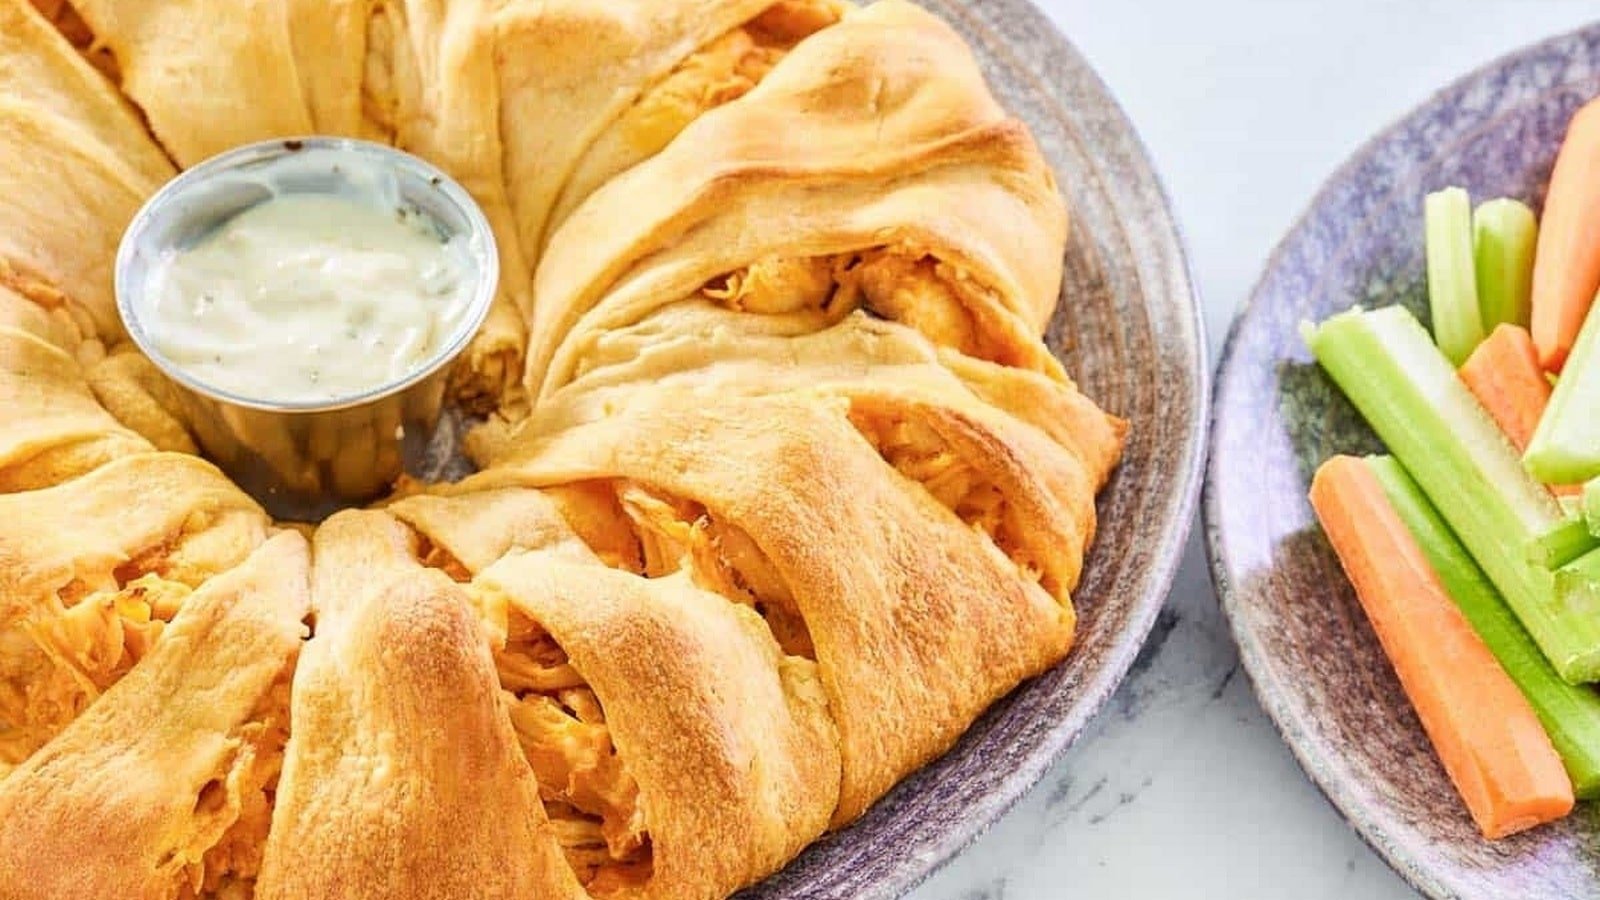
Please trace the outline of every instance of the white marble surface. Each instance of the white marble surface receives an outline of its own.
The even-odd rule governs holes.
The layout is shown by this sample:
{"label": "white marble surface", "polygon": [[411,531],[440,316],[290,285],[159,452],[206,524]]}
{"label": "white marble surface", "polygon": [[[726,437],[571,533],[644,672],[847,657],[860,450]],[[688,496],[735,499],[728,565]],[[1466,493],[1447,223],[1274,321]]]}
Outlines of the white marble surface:
{"label": "white marble surface", "polygon": [[[1322,181],[1361,142],[1456,76],[1525,43],[1578,26],[1598,14],[1593,3],[1565,0],[1037,0],[1089,58],[1137,124],[1174,198],[1204,301],[1213,355],[1270,250]],[[1008,817],[911,896],[916,900],[1043,900],[1047,898],[1258,898],[1398,900],[1415,896],[1357,837],[1304,777],[1257,704],[1242,673],[1211,588],[1197,532],[1153,638],[1133,675],[1095,725]]]}

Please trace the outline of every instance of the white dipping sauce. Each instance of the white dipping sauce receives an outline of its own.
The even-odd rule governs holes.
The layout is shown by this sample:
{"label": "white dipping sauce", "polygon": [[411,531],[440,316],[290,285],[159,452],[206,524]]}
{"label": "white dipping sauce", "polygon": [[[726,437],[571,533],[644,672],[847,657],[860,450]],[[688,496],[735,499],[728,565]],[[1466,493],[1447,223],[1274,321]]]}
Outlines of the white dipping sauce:
{"label": "white dipping sauce", "polygon": [[473,302],[473,268],[460,242],[443,240],[425,217],[372,198],[314,194],[278,194],[231,217],[192,245],[165,252],[149,270],[141,318],[147,338],[161,354],[202,384],[245,398],[269,402],[322,401],[353,397],[401,379],[421,368],[452,336]]}

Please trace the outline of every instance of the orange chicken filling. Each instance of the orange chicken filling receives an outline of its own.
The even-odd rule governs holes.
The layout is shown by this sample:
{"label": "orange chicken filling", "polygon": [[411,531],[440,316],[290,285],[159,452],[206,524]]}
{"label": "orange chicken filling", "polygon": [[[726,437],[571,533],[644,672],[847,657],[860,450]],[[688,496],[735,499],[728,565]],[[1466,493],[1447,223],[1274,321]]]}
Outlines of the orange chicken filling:
{"label": "orange chicken filling", "polygon": [[908,248],[884,247],[857,253],[807,257],[771,256],[712,280],[700,290],[703,297],[726,308],[765,315],[813,314],[829,325],[858,308],[915,329],[937,344],[955,349],[966,355],[1008,365],[1029,365],[1029,361],[1015,355],[980,326],[974,311],[994,307],[984,288],[955,266]]}
{"label": "orange chicken filling", "polygon": [[510,718],[525,755],[537,779],[544,804],[568,860],[590,894],[603,894],[648,880],[651,872],[650,843],[636,782],[618,756],[599,701],[557,643],[537,623],[513,610],[508,613],[506,646],[495,656],[502,687],[509,695]]}
{"label": "orange chicken filling", "polygon": [[[494,656],[502,691],[506,692],[511,723],[540,788],[541,799],[569,862],[590,894],[601,894],[648,880],[651,870],[649,837],[638,800],[638,786],[618,756],[597,697],[554,639],[531,618],[499,603],[484,603],[481,609],[505,609],[505,643]],[[457,558],[430,539],[413,531],[413,552],[423,565],[439,569],[458,582],[470,582],[471,574]]]}
{"label": "orange chicken filling", "polygon": [[0,777],[32,755],[145,656],[190,593],[208,577],[231,566],[241,541],[256,537],[261,526],[250,517],[227,512],[228,521],[205,515],[196,516],[168,543],[151,548],[107,572],[86,574],[72,580],[21,618],[0,627]]}
{"label": "orange chicken filling", "polygon": [[618,123],[621,135],[634,150],[647,156],[658,152],[704,112],[743,96],[758,84],[794,45],[805,37],[837,21],[841,13],[834,4],[815,0],[781,0],[742,26],[719,37],[690,56],[644,94]]}
{"label": "orange chicken filling", "polygon": [[711,514],[702,505],[680,498],[675,498],[636,483],[623,483],[618,490],[619,499],[639,538],[642,549],[640,573],[648,577],[663,577],[686,567],[695,584],[755,609],[767,622],[780,647],[788,654],[815,659],[815,651],[808,631],[789,587],[772,563],[745,531]]}
{"label": "orange chicken filling", "polygon": [[1020,525],[1010,513],[1007,502],[999,487],[951,449],[946,441],[924,422],[906,418],[873,416],[856,409],[850,415],[852,423],[892,467],[907,478],[920,484],[938,501],[964,522],[988,536],[1018,567],[1025,577],[1041,583],[1054,593],[1054,586],[1047,583],[1041,566],[1033,559],[1021,537]]}
{"label": "orange chicken filling", "polygon": [[215,898],[219,900],[246,900],[252,895],[273,813],[273,800],[281,771],[289,729],[291,667],[286,668],[244,726],[230,737],[238,742],[235,754],[226,771],[203,788],[196,800],[190,860],[177,898]]}

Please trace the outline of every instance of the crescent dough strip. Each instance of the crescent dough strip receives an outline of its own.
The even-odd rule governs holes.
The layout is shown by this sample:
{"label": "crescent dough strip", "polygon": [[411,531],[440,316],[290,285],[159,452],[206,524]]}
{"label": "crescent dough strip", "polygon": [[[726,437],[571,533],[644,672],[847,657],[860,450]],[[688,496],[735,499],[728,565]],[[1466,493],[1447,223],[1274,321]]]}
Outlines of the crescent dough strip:
{"label": "crescent dough strip", "polygon": [[[1069,380],[1055,380],[1034,372],[971,358],[949,349],[936,347],[913,329],[857,311],[819,329],[814,317],[802,313],[749,316],[699,300],[665,306],[638,323],[601,334],[585,354],[582,373],[540,407],[540,421],[553,430],[619,410],[640,386],[672,384],[752,395],[836,383],[870,382],[887,386],[915,382],[942,391],[967,392],[1048,434],[1082,462],[1098,491],[1120,457],[1126,423],[1100,409]],[[500,451],[475,441],[473,451],[489,464]]]}
{"label": "crescent dough strip", "polygon": [[[480,574],[473,586],[504,597],[507,604],[549,632],[596,695],[620,759],[635,779],[651,849],[649,874],[642,884],[615,883],[618,894],[644,898],[721,898],[780,867],[825,830],[838,795],[840,767],[836,738],[814,662],[784,656],[756,614],[692,585],[684,575],[651,580],[590,564],[569,563],[545,553],[513,553]],[[592,895],[607,896],[610,884],[602,873],[589,885]]]}
{"label": "crescent dough strip", "polygon": [[112,416],[162,451],[198,454],[190,408],[193,400],[131,344],[125,346],[90,367],[87,374],[89,385],[96,398]]}
{"label": "crescent dough strip", "polygon": [[851,6],[837,0],[780,0],[751,19],[709,41],[639,93],[632,105],[616,117],[585,151],[561,191],[548,222],[546,236],[568,218],[579,204],[613,177],[665,148],[684,128],[704,112],[748,94],[794,46],[812,34],[837,22]]}
{"label": "crescent dough strip", "polygon": [[111,268],[123,230],[156,184],[130,167],[112,149],[86,138],[82,129],[42,108],[4,96],[0,88],[0,159],[7,163],[0,167],[0,285],[47,306],[65,306],[107,344],[120,340],[124,330],[115,307]]}
{"label": "crescent dough strip", "polygon": [[27,333],[40,339],[86,363],[91,361],[104,351],[96,341],[85,342],[83,331],[63,307],[49,307],[33,301],[0,284],[0,327]]}
{"label": "crescent dough strip", "polygon": [[194,588],[241,563],[266,537],[269,524],[265,514],[207,463],[190,456],[148,453],[116,459],[85,475],[52,488],[0,496],[0,773],[28,758],[117,680],[145,653]]}
{"label": "crescent dough strip", "polygon": [[87,139],[101,145],[154,186],[173,176],[173,166],[147,132],[132,105],[49,24],[29,0],[0,0],[0,93],[11,99],[35,105],[82,129]]}
{"label": "crescent dough strip", "polygon": [[290,46],[305,108],[315,134],[365,137],[362,102],[368,44],[368,25],[374,0],[285,0],[286,15],[290,26]]}
{"label": "crescent dough strip", "polygon": [[423,563],[441,569],[461,581],[493,564],[514,549],[544,550],[582,561],[595,559],[564,518],[555,502],[534,489],[508,488],[453,496],[418,494],[390,503],[385,510],[413,528],[441,552],[438,561],[430,561],[424,549]]}
{"label": "crescent dough strip", "polygon": [[270,541],[237,568],[214,579],[196,592],[142,661],[46,747],[0,783],[0,896],[13,900],[102,897],[153,900],[187,897],[253,876],[267,820],[270,782],[276,775],[284,741],[288,680],[305,631],[302,621],[308,609],[308,555],[303,537],[287,532]]}
{"label": "crescent dough strip", "polygon": [[240,144],[277,137],[303,136],[312,132],[313,122],[301,91],[291,39],[290,11],[285,0],[238,0],[222,4],[209,0],[70,0],[100,44],[111,52],[122,74],[120,88],[142,110],[159,142],[179,165],[186,168]]}
{"label": "crescent dough strip", "polygon": [[146,441],[122,426],[95,401],[78,363],[64,351],[32,335],[0,326],[0,408],[6,411],[0,422],[0,494],[49,487],[93,469],[113,459],[154,449]]}
{"label": "crescent dough strip", "polygon": [[847,421],[844,409],[804,397],[722,398],[710,405],[699,394],[663,394],[654,404],[525,444],[501,464],[462,483],[460,491],[505,484],[549,485],[603,477],[631,479],[700,504],[717,520],[735,526],[764,556],[804,622],[840,733],[844,781],[834,823],[846,823],[900,779],[945,750],[988,704],[1063,657],[1072,640],[1071,614],[923,489],[902,480]]}
{"label": "crescent dough strip", "polygon": [[208,462],[182,454],[150,453],[120,458],[72,481],[47,489],[0,496],[0,625],[31,614],[60,593],[79,596],[116,585],[116,570],[155,551],[163,558],[163,576],[197,587],[205,578],[236,565],[264,538],[269,522],[260,508]]}
{"label": "crescent dough strip", "polygon": [[326,521],[315,536],[316,636],[308,643],[295,676],[291,735],[256,897],[260,900],[338,896],[342,898],[485,898],[578,898],[582,894],[560,854],[538,798],[536,781],[519,751],[497,689],[485,633],[461,588],[413,560],[408,530],[384,512],[346,511]]}
{"label": "crescent dough strip", "polygon": [[963,43],[946,25],[908,4],[890,0],[856,12],[800,44],[750,94],[701,116],[663,152],[620,175],[590,197],[554,235],[535,282],[536,306],[528,369],[529,389],[542,399],[572,378],[595,334],[638,321],[658,306],[707,291],[738,307],[764,313],[742,294],[750,282],[774,279],[773,303],[849,307],[860,302],[929,332],[937,341],[969,341],[997,360],[1060,375],[1059,366],[1036,339],[1058,296],[1065,215],[1055,183],[1024,127],[996,106]]}
{"label": "crescent dough strip", "polygon": [[497,12],[495,20],[501,103],[501,131],[505,144],[507,178],[521,246],[530,260],[537,260],[544,245],[547,221],[564,185],[579,166],[582,155],[646,90],[699,48],[756,15],[773,0],[685,0],[666,4],[655,0],[613,0],[604,4],[585,0],[510,0]]}

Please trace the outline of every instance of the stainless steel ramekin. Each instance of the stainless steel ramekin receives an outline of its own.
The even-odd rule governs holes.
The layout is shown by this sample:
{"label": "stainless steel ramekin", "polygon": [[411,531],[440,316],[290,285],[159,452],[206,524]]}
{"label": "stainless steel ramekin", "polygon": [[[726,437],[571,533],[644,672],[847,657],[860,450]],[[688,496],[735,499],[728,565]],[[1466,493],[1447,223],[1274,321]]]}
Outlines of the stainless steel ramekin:
{"label": "stainless steel ramekin", "polygon": [[[374,499],[387,489],[428,441],[440,416],[447,372],[483,322],[496,292],[499,262],[493,235],[481,210],[461,186],[425,161],[382,145],[348,139],[311,137],[256,143],[229,151],[187,170],[156,193],[136,215],[124,235],[115,264],[115,290],[120,315],[135,344],[181,388],[197,441],[209,457],[278,519],[316,522],[338,509]],[[219,389],[196,378],[159,352],[138,313],[152,264],[164,253],[199,240],[231,216],[279,194],[334,193],[351,186],[351,176],[377,166],[395,176],[401,205],[415,208],[446,237],[464,239],[476,282],[471,306],[456,329],[430,359],[403,378],[381,384],[361,393],[324,401],[267,401]],[[264,174],[275,182],[276,194],[260,185]]]}

